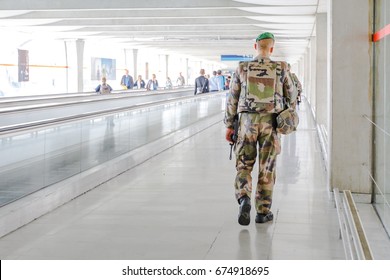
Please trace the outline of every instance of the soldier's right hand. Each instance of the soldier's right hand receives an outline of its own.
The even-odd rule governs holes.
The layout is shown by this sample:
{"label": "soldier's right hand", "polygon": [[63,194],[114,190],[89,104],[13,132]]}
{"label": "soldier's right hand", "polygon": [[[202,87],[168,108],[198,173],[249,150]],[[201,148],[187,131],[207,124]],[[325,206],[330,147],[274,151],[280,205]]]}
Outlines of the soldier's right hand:
{"label": "soldier's right hand", "polygon": [[235,144],[234,143],[232,140],[232,136],[234,133],[234,129],[230,128],[228,128],[226,129],[226,133],[225,137],[227,141],[231,144]]}

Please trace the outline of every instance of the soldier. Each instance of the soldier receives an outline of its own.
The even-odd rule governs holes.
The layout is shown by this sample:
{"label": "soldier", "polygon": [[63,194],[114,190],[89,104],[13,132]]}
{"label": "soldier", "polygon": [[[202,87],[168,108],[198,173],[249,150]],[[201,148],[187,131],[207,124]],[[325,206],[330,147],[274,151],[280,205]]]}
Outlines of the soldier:
{"label": "soldier", "polygon": [[288,69],[290,72],[292,80],[297,90],[298,95],[297,96],[297,102],[298,108],[301,101],[302,84],[300,82],[295,73],[291,72],[291,66],[292,65],[288,64]]}
{"label": "soldier", "polygon": [[224,120],[226,127],[226,140],[232,143],[233,127],[234,118],[240,113],[239,126],[235,151],[236,155],[236,167],[237,173],[234,184],[236,198],[239,204],[239,212],[238,221],[240,225],[248,225],[250,221],[252,182],[251,173],[257,157],[257,142],[259,146],[258,150],[259,170],[255,199],[256,215],[255,223],[264,223],[273,220],[273,215],[270,210],[272,202],[272,196],[275,179],[276,157],[281,152],[280,136],[276,129],[276,114],[284,109],[285,97],[295,109],[296,91],[288,71],[287,63],[282,61],[274,61],[270,59],[274,44],[274,37],[272,33],[267,32],[259,35],[254,46],[258,53],[253,61],[240,62],[235,73],[227,98],[226,111]]}

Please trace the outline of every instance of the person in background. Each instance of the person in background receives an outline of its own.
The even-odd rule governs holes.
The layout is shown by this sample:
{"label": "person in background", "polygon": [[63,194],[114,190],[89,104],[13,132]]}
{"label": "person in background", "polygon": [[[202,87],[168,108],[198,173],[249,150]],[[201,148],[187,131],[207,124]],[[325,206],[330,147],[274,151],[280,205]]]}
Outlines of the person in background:
{"label": "person in background", "polygon": [[152,79],[149,80],[147,84],[146,88],[148,91],[152,90],[154,91],[158,89],[158,82],[156,78],[156,75],[154,74],[152,74]]}
{"label": "person in background", "polygon": [[298,93],[297,98],[297,102],[298,110],[301,101],[302,85],[299,80],[295,73],[291,72],[291,66],[292,65],[288,64],[288,69],[291,75],[291,77],[296,88]]}
{"label": "person in background", "polygon": [[138,89],[145,88],[145,81],[143,80],[141,75],[138,75],[138,77],[134,84],[134,88]]}
{"label": "person in background", "polygon": [[195,79],[195,88],[194,95],[209,92],[209,84],[208,80],[205,76],[205,71],[204,69],[200,69],[200,76]]}
{"label": "person in background", "polygon": [[213,75],[214,76],[210,77],[209,82],[209,91],[212,92],[218,91],[218,84],[217,71],[213,71]]}
{"label": "person in background", "polygon": [[222,74],[222,72],[223,71],[219,70],[217,72],[217,79],[218,91],[223,91],[225,88],[225,78]]}
{"label": "person in background", "polygon": [[177,79],[176,83],[178,87],[181,87],[185,85],[185,80],[183,76],[182,75],[182,71],[181,73],[180,71],[179,76]]}
{"label": "person in background", "polygon": [[167,76],[165,89],[172,89],[173,87],[171,79],[168,77]]}
{"label": "person in background", "polygon": [[129,76],[129,72],[128,69],[125,69],[125,74],[122,76],[121,81],[121,86],[122,86],[126,89],[132,89],[134,85],[133,77],[130,74]]}
{"label": "person in background", "polygon": [[231,76],[230,75],[226,78],[225,83],[225,90],[229,90],[231,80]]}
{"label": "person in background", "polygon": [[107,85],[106,77],[102,77],[101,81],[101,85],[100,83],[95,89],[95,93],[96,92],[100,94],[106,94],[111,93],[112,89],[110,85],[108,83]]}

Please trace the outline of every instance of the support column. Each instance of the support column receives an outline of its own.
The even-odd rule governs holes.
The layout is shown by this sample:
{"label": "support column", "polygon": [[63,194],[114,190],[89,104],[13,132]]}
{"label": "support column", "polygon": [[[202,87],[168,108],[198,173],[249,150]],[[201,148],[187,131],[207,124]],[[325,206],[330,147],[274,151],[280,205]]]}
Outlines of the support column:
{"label": "support column", "polygon": [[77,56],[76,41],[74,40],[67,40],[63,42],[66,44],[65,45],[66,59],[67,73],[66,71],[67,87],[67,93],[79,92],[78,91],[78,63]]}
{"label": "support column", "polygon": [[[329,60],[330,73],[328,77],[328,87],[330,98],[330,128],[329,132],[330,148],[330,188],[336,187],[342,190],[350,190],[356,193],[370,193],[371,184],[368,171],[371,167],[372,152],[371,147],[371,125],[362,115],[372,116],[372,93],[371,78],[372,60],[370,36],[372,32],[372,12],[371,1],[361,0],[329,0],[328,5],[328,38],[330,55]],[[353,7],[353,13],[345,13]]]}
{"label": "support column", "polygon": [[[170,76],[169,75],[169,55],[165,55],[165,61],[166,59],[165,64],[166,68],[165,66],[166,77]],[[173,77],[170,78],[173,79]]]}
{"label": "support column", "polygon": [[69,65],[68,48],[68,42],[66,41],[64,41],[64,47],[65,54],[66,74],[66,93],[67,93],[71,92],[69,90]]}
{"label": "support column", "polygon": [[316,15],[316,107],[316,120],[318,132],[321,133],[321,137],[324,142],[323,149],[324,147],[326,156],[328,153],[328,147],[327,145],[328,141],[329,125],[328,116],[329,106],[328,102],[327,81],[327,13],[320,13]]}
{"label": "support column", "polygon": [[308,48],[305,54],[304,59],[304,85],[303,94],[307,99],[310,104],[311,102],[310,91],[311,77],[311,73],[310,64],[311,66],[310,57],[310,48]]}
{"label": "support column", "polygon": [[317,111],[316,102],[317,97],[316,88],[316,42],[315,37],[311,37],[310,42],[310,66],[309,64],[310,70],[310,81],[309,86],[310,103],[312,107],[316,119],[317,115]]}
{"label": "support column", "polygon": [[165,72],[165,67],[163,68],[163,67],[165,63],[165,61],[162,54],[158,54],[158,68],[157,73],[154,73],[157,75],[157,79],[162,82],[159,83],[163,84],[162,83],[163,80],[165,85],[165,81],[166,77],[167,76],[163,77],[163,69],[164,69]]}
{"label": "support column", "polygon": [[186,58],[185,65],[185,85],[188,85],[189,83],[189,70],[188,72],[189,64],[189,60],[190,59]]}
{"label": "support column", "polygon": [[133,49],[133,74],[134,80],[136,80],[138,76],[138,49]]}
{"label": "support column", "polygon": [[84,46],[85,42],[81,39],[77,39],[76,41],[76,45],[77,65],[77,90],[78,92],[82,92],[84,91],[83,78],[83,62]]}
{"label": "support column", "polygon": [[[135,68],[134,57],[135,59],[134,50],[132,49],[124,49],[124,53],[125,61],[124,66],[125,64],[125,69],[128,69],[131,76],[136,77],[134,72]],[[137,51],[136,52],[137,54]]]}
{"label": "support column", "polygon": [[298,77],[301,82],[303,87],[304,87],[305,82],[304,77],[304,70],[305,68],[304,59],[303,57],[299,60],[298,65],[298,74],[297,72]]}

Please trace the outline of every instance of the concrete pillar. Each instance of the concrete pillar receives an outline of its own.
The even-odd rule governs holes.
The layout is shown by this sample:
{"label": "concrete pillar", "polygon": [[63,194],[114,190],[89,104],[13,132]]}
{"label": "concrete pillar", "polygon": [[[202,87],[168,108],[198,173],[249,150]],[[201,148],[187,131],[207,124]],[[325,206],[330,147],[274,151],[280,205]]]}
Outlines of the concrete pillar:
{"label": "concrete pillar", "polygon": [[83,78],[83,64],[84,46],[85,42],[81,39],[77,39],[79,40],[76,40],[76,45],[77,65],[77,90],[78,92],[82,92],[84,91]]}
{"label": "concrete pillar", "polygon": [[79,78],[78,71],[78,63],[77,56],[76,41],[74,40],[67,40],[65,41],[66,63],[68,68],[67,69],[67,92],[70,93],[74,92],[78,92],[78,76]]}
{"label": "concrete pillar", "polygon": [[65,60],[66,66],[66,93],[67,93],[71,92],[69,90],[69,65],[68,48],[68,42],[66,41],[64,41]]}
{"label": "concrete pillar", "polygon": [[305,84],[304,75],[304,59],[303,57],[299,60],[298,65],[298,72],[297,74],[299,79],[302,84],[303,88]]}
{"label": "concrete pillar", "polygon": [[303,95],[307,96],[308,88],[308,75],[309,77],[308,68],[308,50],[307,50],[304,55],[303,60],[303,67],[304,65],[303,72]]}
{"label": "concrete pillar", "polygon": [[136,80],[138,76],[138,49],[133,49],[133,74],[134,80]]}
{"label": "concrete pillar", "polygon": [[321,134],[320,136],[324,142],[323,148],[325,149],[326,158],[327,160],[328,148],[328,141],[327,136],[329,131],[328,120],[329,105],[328,103],[327,80],[327,13],[320,13],[316,15],[316,81],[316,119],[318,132]]}
{"label": "concrete pillar", "polygon": [[135,71],[136,73],[137,69],[136,67],[137,67],[135,62],[137,58],[138,52],[138,50],[130,49],[124,49],[124,53],[125,61],[124,66],[125,64],[125,68],[129,70],[129,74],[133,76],[134,77],[136,77]]}
{"label": "concrete pillar", "polygon": [[305,52],[304,61],[304,83],[303,96],[304,94],[310,104],[311,106],[311,94],[310,90],[311,86],[311,64],[310,47],[308,47],[306,54]]}
{"label": "concrete pillar", "polygon": [[[165,55],[165,69],[166,77],[170,76],[169,75],[169,55]],[[172,77],[171,78],[172,80]]]}
{"label": "concrete pillar", "polygon": [[158,54],[158,66],[157,73],[154,73],[157,75],[157,79],[161,81],[162,82],[163,80],[165,85],[166,74],[164,78],[164,74],[165,68],[164,66],[165,62],[164,55],[160,54]]}
{"label": "concrete pillar", "polygon": [[[370,36],[372,32],[372,12],[371,1],[361,0],[328,0],[328,19],[329,67],[328,87],[330,98],[330,116],[329,129],[330,168],[329,179],[331,188],[337,187],[342,190],[348,189],[356,193],[370,193],[371,184],[368,171],[371,167],[372,152],[371,147],[371,124],[362,117],[363,113],[372,116],[372,85],[371,77],[372,61]],[[352,8],[354,13],[345,13]]]}
{"label": "concrete pillar", "polygon": [[316,118],[317,114],[316,99],[317,98],[316,87],[316,41],[315,37],[311,37],[310,42],[310,66],[309,64],[310,70],[310,81],[309,85],[310,103],[312,107],[312,109]]}
{"label": "concrete pillar", "polygon": [[185,65],[185,74],[184,72],[185,76],[185,84],[188,85],[189,83],[188,78],[189,80],[189,68],[188,70],[189,66],[189,60],[190,59],[186,58]]}
{"label": "concrete pillar", "polygon": [[149,63],[147,62],[145,62],[145,80],[149,80]]}

